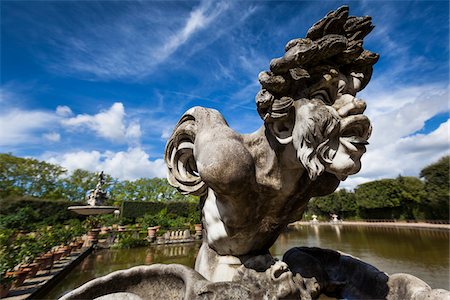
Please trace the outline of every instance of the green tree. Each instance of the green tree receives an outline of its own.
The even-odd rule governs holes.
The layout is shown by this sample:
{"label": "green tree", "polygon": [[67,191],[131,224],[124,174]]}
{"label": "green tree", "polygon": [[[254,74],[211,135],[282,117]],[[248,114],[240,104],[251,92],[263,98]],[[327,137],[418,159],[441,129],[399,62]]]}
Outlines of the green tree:
{"label": "green tree", "polygon": [[116,201],[120,203],[124,201],[198,201],[197,197],[182,194],[170,185],[166,179],[158,178],[142,178],[132,181],[126,181],[118,182],[111,190],[111,197]]}
{"label": "green tree", "polygon": [[432,164],[422,169],[420,175],[425,181],[425,189],[426,195],[424,198],[423,204],[426,209],[426,214],[428,218],[437,219],[448,220],[449,216],[449,203],[450,193],[449,185],[450,181],[449,176],[449,172],[450,156],[446,156],[441,158],[438,162]]}
{"label": "green tree", "polygon": [[355,190],[355,198],[358,206],[359,212],[358,214],[363,218],[368,219],[395,219],[399,218],[401,213],[402,195],[403,190],[397,180],[393,179],[383,179],[365,183],[357,186]]}
{"label": "green tree", "polygon": [[11,196],[21,196],[25,195],[42,198],[53,199],[57,199],[63,197],[63,187],[60,180],[61,176],[66,173],[65,169],[56,165],[34,159],[16,157],[10,154],[4,153],[0,155],[0,197],[3,198]]}
{"label": "green tree", "polygon": [[425,188],[424,184],[420,179],[416,177],[406,176],[397,176],[396,180],[402,191],[401,194],[401,200],[402,212],[400,217],[403,219],[416,219],[423,220],[424,218],[423,209],[421,203],[423,201],[425,194]]}
{"label": "green tree", "polygon": [[352,217],[356,216],[357,210],[357,206],[354,193],[350,192],[345,189],[342,189],[329,195],[315,198],[310,201],[308,205],[308,211],[312,214],[320,215],[324,216],[328,218],[330,214],[334,213],[339,215],[340,217],[345,218]]}

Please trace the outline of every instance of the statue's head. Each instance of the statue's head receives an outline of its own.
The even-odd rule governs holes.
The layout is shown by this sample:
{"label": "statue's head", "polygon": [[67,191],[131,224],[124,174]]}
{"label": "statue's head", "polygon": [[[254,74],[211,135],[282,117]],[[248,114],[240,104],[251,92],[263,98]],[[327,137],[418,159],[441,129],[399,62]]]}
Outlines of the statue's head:
{"label": "statue's head", "polygon": [[314,180],[324,172],[332,173],[342,180],[349,175],[357,173],[361,167],[360,159],[364,152],[372,128],[367,117],[363,115],[366,105],[364,101],[356,98],[356,93],[364,88],[370,80],[373,66],[378,61],[378,55],[363,49],[363,39],[373,28],[370,17],[348,17],[348,7],[341,7],[318,22],[309,30],[305,39],[296,39],[287,43],[285,56],[271,60],[270,71],[260,73],[259,78],[262,88],[256,97],[257,109],[267,128],[279,143],[286,145],[292,144],[296,151],[298,160],[307,171],[310,178]]}

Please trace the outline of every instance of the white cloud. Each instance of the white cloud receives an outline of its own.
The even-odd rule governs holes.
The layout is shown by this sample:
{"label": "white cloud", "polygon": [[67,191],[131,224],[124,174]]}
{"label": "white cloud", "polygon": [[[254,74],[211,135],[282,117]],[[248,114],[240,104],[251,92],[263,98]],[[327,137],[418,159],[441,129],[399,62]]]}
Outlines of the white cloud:
{"label": "white cloud", "polygon": [[0,145],[7,146],[37,143],[40,139],[36,132],[49,129],[57,125],[59,118],[54,113],[39,110],[29,111],[17,109],[13,109],[6,113],[0,115]]}
{"label": "white cloud", "polygon": [[373,134],[369,141],[373,148],[385,147],[388,144],[394,143],[400,139],[413,133],[421,129],[427,120],[439,113],[445,112],[449,110],[448,101],[448,90],[446,86],[432,85],[424,86],[403,87],[397,90],[392,90],[369,94],[365,93],[368,106],[366,113],[372,121],[373,127]]}
{"label": "white cloud", "polygon": [[58,105],[56,109],[56,114],[63,117],[71,116],[73,113],[69,106],[64,106]]}
{"label": "white cloud", "polygon": [[[71,30],[62,32],[37,23],[37,26],[45,26],[40,29],[48,32],[48,40],[55,52],[50,58],[47,54],[42,54],[45,59],[46,66],[59,73],[81,74],[86,75],[91,79],[99,79],[104,80],[122,78],[138,80],[152,73],[157,66],[165,62],[170,63],[169,59],[178,49],[191,42],[194,36],[204,30],[209,29],[211,24],[230,7],[231,2],[223,1],[201,1],[199,5],[193,7],[190,11],[180,6],[171,10],[165,9],[165,5],[149,4],[124,5],[127,9],[110,16],[103,16],[109,21],[99,22],[71,23]],[[206,38],[195,42],[202,44],[210,40]],[[195,47],[190,46],[187,50],[191,53]]]}
{"label": "white cloud", "polygon": [[49,132],[51,133],[47,133],[43,134],[43,137],[47,140],[52,142],[56,142],[60,141],[61,137],[59,133],[53,132]]}
{"label": "white cloud", "polygon": [[399,175],[412,176],[419,176],[420,170],[426,166],[437,161],[442,156],[450,154],[449,141],[450,120],[440,125],[440,127],[428,135],[420,134],[401,139],[396,142],[385,147],[372,150],[368,150],[363,159],[363,168],[359,174],[350,177],[340,185],[343,187],[352,189],[359,184],[377,179],[386,178],[394,178]]}
{"label": "white cloud", "polygon": [[101,155],[99,151],[92,151],[88,152],[84,151],[79,151],[62,154],[43,154],[42,159],[47,161],[50,163],[57,164],[62,166],[68,170],[72,171],[78,168],[93,171],[98,171],[99,162],[101,158]]}
{"label": "white cloud", "polygon": [[129,141],[134,142],[140,138],[141,134],[140,125],[135,121],[131,122],[127,127],[125,120],[125,109],[122,103],[116,102],[107,110],[102,111],[94,115],[84,114],[80,114],[74,117],[62,120],[63,125],[69,128],[88,128],[92,130],[102,137],[115,142],[120,142]]}
{"label": "white cloud", "polygon": [[229,5],[225,2],[219,2],[215,5],[213,5],[213,1],[203,1],[201,5],[191,12],[183,28],[182,28],[168,39],[160,48],[155,51],[154,55],[158,63],[163,62],[168,57],[174,53],[177,49],[189,40],[192,35],[209,25],[213,21],[223,12],[228,9]]}
{"label": "white cloud", "polygon": [[141,136],[141,128],[139,123],[135,121],[132,121],[128,127],[127,127],[125,135],[128,140],[138,140]]}
{"label": "white cloud", "polygon": [[157,177],[166,177],[166,167],[163,159],[150,160],[148,155],[142,148],[137,147],[130,148],[126,151],[113,152],[109,151],[102,152],[96,151],[85,151],[71,152],[63,154],[44,154],[41,158],[51,163],[58,164],[68,169],[70,172],[78,168],[96,172],[103,170],[106,173],[121,180],[133,180],[144,177],[148,178]]}

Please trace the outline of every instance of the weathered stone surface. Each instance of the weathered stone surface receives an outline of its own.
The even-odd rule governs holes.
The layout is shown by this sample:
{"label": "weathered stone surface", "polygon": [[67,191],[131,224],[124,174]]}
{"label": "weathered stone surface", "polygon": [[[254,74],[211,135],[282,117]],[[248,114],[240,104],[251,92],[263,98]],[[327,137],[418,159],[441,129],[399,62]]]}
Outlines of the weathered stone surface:
{"label": "weathered stone surface", "polygon": [[[365,102],[355,97],[357,92],[361,90],[366,74],[370,74],[378,56],[362,49],[362,39],[371,27],[370,18],[348,18],[348,7],[343,7],[328,15],[308,32],[307,38],[291,40],[286,46],[286,53],[271,62],[270,70],[259,74],[261,90],[256,97],[257,109],[265,124],[256,132],[248,135],[241,135],[230,128],[218,111],[201,107],[195,107],[187,111],[181,118],[167,144],[165,155],[170,183],[184,193],[201,196],[203,205],[203,220],[207,249],[199,257],[203,260],[196,269],[207,278],[213,280],[224,280],[211,271],[221,267],[222,272],[235,270],[244,256],[265,254],[287,224],[301,217],[309,199],[314,196],[325,195],[334,191],[339,182],[360,169],[360,159],[364,152],[371,130],[369,119],[362,114],[366,107]],[[229,270],[215,257],[207,254],[213,250],[217,255],[238,258],[238,263],[230,263]],[[364,68],[359,68],[362,52],[364,64]],[[335,59],[343,55],[348,59]],[[228,280],[234,276],[227,273]]]}
{"label": "weathered stone surface", "polygon": [[261,283],[259,291],[252,290],[247,285],[237,282],[219,282],[215,283],[204,279],[201,275],[186,266],[178,265],[163,265],[157,264],[149,266],[141,266],[122,271],[117,271],[105,276],[91,281],[65,295],[60,299],[64,300],[75,299],[109,299],[126,300],[149,299],[157,299],[212,300],[227,300],[252,299],[257,300],[262,299],[261,295],[267,295],[267,299],[278,299],[266,291],[269,287]]}

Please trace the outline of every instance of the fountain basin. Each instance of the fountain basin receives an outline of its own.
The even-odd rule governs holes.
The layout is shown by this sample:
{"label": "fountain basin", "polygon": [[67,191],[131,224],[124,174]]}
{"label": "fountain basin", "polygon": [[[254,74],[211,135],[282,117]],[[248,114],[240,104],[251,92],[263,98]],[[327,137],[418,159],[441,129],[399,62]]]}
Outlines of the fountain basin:
{"label": "fountain basin", "polygon": [[69,209],[69,210],[81,215],[93,215],[108,214],[113,213],[116,209],[117,211],[118,207],[112,206],[71,206],[67,208]]}

